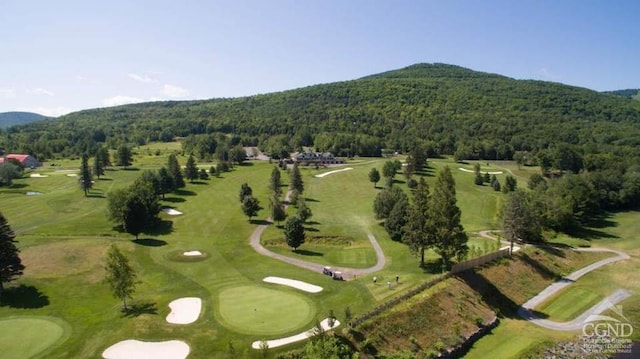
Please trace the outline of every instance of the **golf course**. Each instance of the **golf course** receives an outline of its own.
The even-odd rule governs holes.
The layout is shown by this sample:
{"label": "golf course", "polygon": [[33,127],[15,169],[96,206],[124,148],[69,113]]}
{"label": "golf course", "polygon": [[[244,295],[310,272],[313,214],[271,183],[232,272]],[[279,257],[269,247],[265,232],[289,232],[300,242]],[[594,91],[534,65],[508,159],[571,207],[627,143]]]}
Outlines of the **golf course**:
{"label": "golf course", "polygon": [[[374,168],[381,169],[386,158],[356,158],[338,168],[301,168],[304,185],[302,196],[313,215],[305,224],[306,241],[294,252],[287,246],[280,224],[268,222],[269,177],[275,165],[265,160],[251,160],[215,177],[194,181],[161,199],[161,225],[136,239],[107,220],[107,198],[113,190],[130,186],[143,170],[156,170],[166,164],[167,156],[175,153],[181,165],[187,161],[178,142],[151,144],[134,148],[134,165],[126,169],[112,167],[96,181],[86,197],[78,185],[79,159],[54,161],[27,172],[9,188],[0,188],[0,209],[16,234],[25,275],[6,285],[0,301],[1,358],[75,358],[120,357],[116,351],[106,352],[114,344],[132,340],[167,345],[165,352],[188,358],[237,357],[262,357],[304,347],[306,340],[280,346],[254,348],[253,344],[300,335],[334,314],[340,325],[332,329],[339,332],[345,327],[347,311],[355,317],[440,275],[440,270],[424,270],[405,244],[391,240],[372,212],[373,200],[382,188],[369,182],[367,174]],[[640,251],[636,242],[640,227],[640,212],[610,213],[600,226],[580,238],[557,233],[551,244],[579,247],[604,247],[626,252],[631,258],[592,271],[536,308],[552,320],[565,321],[575,317],[619,288],[640,292],[640,281],[636,274],[640,266]],[[444,158],[431,161],[425,178],[432,184],[439,169],[449,165],[456,183],[457,203],[462,213],[461,221],[478,253],[491,251],[496,242],[477,235],[480,230],[500,230],[498,214],[506,194],[473,183],[472,167]],[[572,335],[545,329],[517,318],[504,318],[500,325],[471,348],[468,357],[519,357],[538,345],[565,340]],[[137,285],[127,311],[122,311],[122,302],[113,296],[104,278],[106,254],[112,244],[122,251],[137,274]],[[512,162],[483,162],[482,170],[496,175],[501,182],[507,174],[515,176],[523,188],[529,176],[540,169],[518,166]],[[241,210],[238,194],[242,183],[247,183],[263,208],[251,221]],[[267,226],[259,234],[259,245],[270,252],[309,263],[308,269],[259,253],[250,242],[258,226]],[[635,294],[620,303],[640,334],[640,298]],[[354,269],[355,273],[341,282],[321,273],[322,266]],[[167,321],[179,303],[198,303],[198,310],[185,314],[188,320]],[[370,237],[379,245],[384,261],[380,261]],[[405,179],[398,174],[395,185],[406,189]],[[308,291],[295,287],[301,283],[322,290]],[[426,260],[435,261],[440,257],[428,250]],[[283,171],[283,191],[288,185],[288,173]],[[208,169],[216,163],[197,163],[200,168]],[[363,270],[382,264],[370,272]]]}

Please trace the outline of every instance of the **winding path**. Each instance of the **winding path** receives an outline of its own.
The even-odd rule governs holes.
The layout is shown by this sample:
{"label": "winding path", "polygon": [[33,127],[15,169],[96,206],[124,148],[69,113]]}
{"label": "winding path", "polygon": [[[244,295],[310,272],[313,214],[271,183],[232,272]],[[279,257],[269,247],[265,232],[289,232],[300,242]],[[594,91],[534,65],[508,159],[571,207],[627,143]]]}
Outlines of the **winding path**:
{"label": "winding path", "polygon": [[[264,231],[270,224],[262,224],[255,229],[250,238],[250,245],[259,253],[266,256],[286,262],[301,268],[321,273],[325,265],[310,262],[295,258],[290,257],[270,251],[261,245],[260,240],[261,236]],[[369,233],[368,238],[376,253],[377,262],[374,266],[367,268],[352,268],[331,266],[333,271],[341,271],[343,275],[344,280],[350,280],[354,279],[358,276],[372,273],[380,270],[386,265],[386,259],[382,250],[379,244],[373,235]]]}
{"label": "winding path", "polygon": [[[632,295],[632,293],[625,289],[619,289],[595,305],[584,312],[573,320],[565,322],[558,322],[537,317],[534,313],[534,308],[541,304],[548,299],[586,274],[603,266],[622,260],[631,258],[627,253],[606,248],[579,248],[571,250],[585,252],[609,252],[617,255],[599,261],[586,266],[553,283],[518,308],[518,315],[522,318],[542,327],[553,330],[560,331],[575,331],[581,329],[590,316],[599,314],[603,312]],[[496,239],[491,234],[491,229],[478,232],[480,236],[490,239]],[[519,246],[514,246],[514,252],[518,250]],[[500,242],[510,244],[506,240]]]}

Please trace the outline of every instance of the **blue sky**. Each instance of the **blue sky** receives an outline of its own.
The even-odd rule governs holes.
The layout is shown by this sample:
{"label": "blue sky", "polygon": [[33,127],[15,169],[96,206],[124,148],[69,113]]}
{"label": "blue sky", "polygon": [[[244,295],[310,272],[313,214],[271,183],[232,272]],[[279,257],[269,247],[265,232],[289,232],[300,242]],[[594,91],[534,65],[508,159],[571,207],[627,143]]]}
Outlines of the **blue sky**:
{"label": "blue sky", "polygon": [[0,111],[32,111],[54,116],[78,110],[139,101],[197,99],[243,96],[353,79],[422,62],[443,62],[520,79],[535,79],[559,82],[600,91],[640,87],[640,1],[578,1],[562,0],[510,1],[302,0],[166,1],[102,0],[0,0]]}

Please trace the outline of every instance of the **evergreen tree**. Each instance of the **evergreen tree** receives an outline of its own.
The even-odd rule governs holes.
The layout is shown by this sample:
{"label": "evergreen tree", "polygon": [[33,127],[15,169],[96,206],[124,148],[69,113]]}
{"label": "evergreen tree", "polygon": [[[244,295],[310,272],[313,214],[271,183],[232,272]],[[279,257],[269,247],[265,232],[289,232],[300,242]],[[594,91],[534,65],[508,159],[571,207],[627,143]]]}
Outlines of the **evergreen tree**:
{"label": "evergreen tree", "polygon": [[434,235],[434,244],[435,250],[441,257],[445,265],[449,263],[453,257],[461,260],[465,257],[468,250],[467,242],[468,238],[460,222],[461,212],[456,203],[456,198],[455,183],[449,167],[445,166],[437,174],[433,192],[431,198],[431,206],[430,215],[433,221]]}
{"label": "evergreen tree", "polygon": [[483,181],[486,183],[491,183],[491,177],[488,172],[485,172],[483,175]]}
{"label": "evergreen tree", "polygon": [[484,181],[482,175],[478,172],[476,172],[474,182],[477,185],[483,185]]}
{"label": "evergreen tree", "polygon": [[93,167],[93,175],[95,175],[99,180],[101,175],[104,175],[104,165],[101,158],[100,148],[96,153],[94,158]]}
{"label": "evergreen tree", "polygon": [[186,179],[192,182],[197,179],[198,179],[198,168],[195,161],[195,158],[190,154],[187,160],[185,167],[185,175]]}
{"label": "evergreen tree", "polygon": [[200,180],[208,180],[209,178],[207,171],[203,168],[199,170],[198,176]]}
{"label": "evergreen tree", "polygon": [[496,178],[494,178],[494,179],[491,184],[491,185],[494,190],[498,192],[501,191],[501,185],[498,179]]}
{"label": "evergreen tree", "polygon": [[84,191],[85,197],[88,195],[88,191],[93,187],[93,181],[91,171],[89,167],[88,161],[88,157],[85,153],[82,157],[81,165],[80,169],[79,182],[81,189]]}
{"label": "evergreen tree", "polygon": [[185,187],[185,184],[180,165],[175,154],[171,154],[168,158],[168,170],[172,178],[173,178],[174,190]]}
{"label": "evergreen tree", "polygon": [[516,190],[517,188],[517,182],[516,178],[510,175],[507,175],[505,179],[505,183],[504,187],[506,188],[506,192],[512,192]]}
{"label": "evergreen tree", "polygon": [[374,188],[378,187],[377,186],[377,182],[381,181],[380,180],[380,174],[378,170],[375,167],[371,169],[368,176],[370,182],[374,183]]}
{"label": "evergreen tree", "polygon": [[303,194],[304,186],[302,178],[300,171],[298,167],[298,163],[296,162],[293,166],[290,179],[290,188],[298,191],[299,194]]}
{"label": "evergreen tree", "polygon": [[122,145],[118,147],[116,154],[116,165],[125,168],[131,165],[133,160],[132,158],[132,154],[131,150],[128,146],[124,145]]}
{"label": "evergreen tree", "polygon": [[273,170],[272,170],[269,184],[269,188],[275,195],[279,197],[282,193],[281,184],[282,186],[281,179],[281,173],[278,167],[274,166]]}
{"label": "evergreen tree", "polygon": [[131,297],[135,291],[136,281],[136,273],[130,265],[128,260],[114,244],[108,250],[106,264],[105,268],[106,272],[106,281],[109,285],[114,297],[123,300],[123,309],[127,311],[127,304],[126,299]]}
{"label": "evergreen tree", "polygon": [[292,247],[294,251],[305,242],[305,234],[303,224],[301,219],[296,216],[288,218],[285,224],[284,229],[285,239],[288,246]]}
{"label": "evergreen tree", "polygon": [[17,277],[22,275],[25,267],[22,264],[19,255],[19,250],[16,246],[15,234],[11,228],[3,214],[0,211],[0,297],[4,289],[4,284],[15,280]]}
{"label": "evergreen tree", "polygon": [[420,256],[420,265],[424,267],[424,256],[425,250],[431,246],[434,240],[433,235],[434,231],[432,225],[431,214],[429,210],[430,205],[429,196],[429,187],[423,177],[421,177],[418,185],[413,192],[413,200],[408,209],[406,224],[404,230],[404,241],[410,248],[412,252]]}

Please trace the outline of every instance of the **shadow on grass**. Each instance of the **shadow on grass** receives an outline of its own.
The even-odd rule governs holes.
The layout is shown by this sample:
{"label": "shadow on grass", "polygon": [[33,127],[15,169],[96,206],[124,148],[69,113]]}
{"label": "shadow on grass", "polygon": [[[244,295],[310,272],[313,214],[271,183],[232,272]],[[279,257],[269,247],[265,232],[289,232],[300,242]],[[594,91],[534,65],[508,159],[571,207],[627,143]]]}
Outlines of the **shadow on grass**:
{"label": "shadow on grass", "polygon": [[104,194],[100,193],[90,193],[85,197],[90,198],[106,198]]}
{"label": "shadow on grass", "polygon": [[161,200],[162,201],[172,203],[181,203],[187,201],[183,198],[177,197],[167,197]]}
{"label": "shadow on grass", "polygon": [[152,247],[158,247],[167,245],[167,241],[150,238],[146,238],[142,239],[135,239],[131,241],[135,244]]}
{"label": "shadow on grass", "polygon": [[558,279],[561,277],[556,273],[551,270],[536,260],[522,251],[519,255],[521,259],[539,273],[543,278],[548,279]]}
{"label": "shadow on grass", "polygon": [[122,168],[123,170],[128,171],[138,171],[141,169],[134,167],[125,167],[127,168]]}
{"label": "shadow on grass", "polygon": [[467,270],[454,275],[463,281],[481,296],[483,301],[491,308],[495,311],[498,317],[520,318],[517,314],[517,312],[519,305],[505,295],[492,283],[483,276],[472,270]]}
{"label": "shadow on grass", "polygon": [[305,199],[304,197],[305,202],[320,202],[319,200],[312,198],[305,197]]}
{"label": "shadow on grass", "polygon": [[573,237],[589,241],[597,239],[604,239],[602,238],[612,239],[619,238],[618,236],[596,229],[585,227],[577,227],[567,231],[567,234]]}
{"label": "shadow on grass", "polygon": [[204,180],[200,180],[198,181],[194,181],[189,183],[196,185],[205,185],[209,182],[202,181]]}
{"label": "shadow on grass", "polygon": [[262,219],[251,219],[250,222],[251,224],[260,225],[268,225],[272,224],[272,222]]}
{"label": "shadow on grass", "polygon": [[322,223],[315,221],[308,221],[306,222],[305,223],[305,224],[312,225],[319,225]]}
{"label": "shadow on grass", "polygon": [[152,227],[145,229],[145,233],[155,236],[161,235],[165,235],[169,234],[173,232],[173,222],[169,220],[160,220],[157,224]]}
{"label": "shadow on grass", "polygon": [[187,190],[179,189],[174,192],[174,193],[178,195],[185,196],[195,196],[196,194],[196,192],[191,191]]}
{"label": "shadow on grass", "polygon": [[319,232],[319,230],[315,228],[311,227],[304,227],[304,230],[308,232]]}
{"label": "shadow on grass", "polygon": [[324,254],[320,252],[311,251],[309,250],[299,249],[292,252],[305,256],[324,256]]}
{"label": "shadow on grass", "polygon": [[111,178],[105,177],[101,177],[97,179],[99,180],[97,181],[113,181],[113,179]]}
{"label": "shadow on grass", "polygon": [[146,302],[142,303],[138,303],[130,305],[127,309],[122,309],[123,316],[128,317],[137,317],[141,315],[146,314],[157,315],[157,311],[158,312],[156,303],[152,302]]}
{"label": "shadow on grass", "polygon": [[45,295],[36,288],[32,286],[27,286],[23,284],[17,287],[5,288],[5,289],[0,296],[0,307],[8,306],[13,308],[30,309],[41,308],[50,304],[48,296]]}
{"label": "shadow on grass", "polygon": [[447,270],[446,266],[443,270],[443,265],[441,260],[437,259],[439,260],[431,260],[433,261],[425,260],[425,264],[420,266],[424,273],[435,274],[439,274],[443,273]]}
{"label": "shadow on grass", "polygon": [[24,188],[29,186],[28,184],[22,183],[13,183],[12,185],[7,188],[14,189],[19,189]]}

